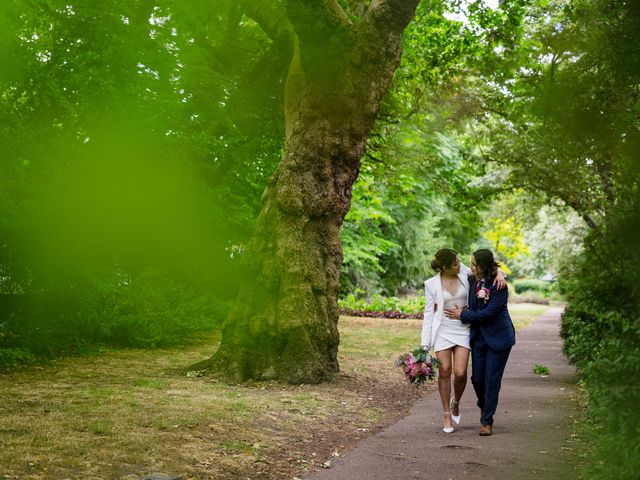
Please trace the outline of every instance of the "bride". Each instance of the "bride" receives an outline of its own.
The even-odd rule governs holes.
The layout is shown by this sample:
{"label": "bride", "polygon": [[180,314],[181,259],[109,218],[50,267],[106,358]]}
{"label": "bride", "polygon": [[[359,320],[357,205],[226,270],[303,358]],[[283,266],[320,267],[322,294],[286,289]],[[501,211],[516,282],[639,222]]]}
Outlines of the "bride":
{"label": "bride", "polygon": [[[470,349],[470,326],[458,320],[449,318],[443,315],[444,309],[456,306],[467,308],[470,269],[462,264],[456,251],[449,249],[441,249],[436,254],[430,266],[438,273],[425,282],[425,308],[423,321],[421,345],[428,347],[432,347],[439,362],[438,387],[443,409],[443,431],[451,434],[454,430],[453,424],[459,424],[461,419],[459,408],[459,403],[467,383],[467,371]],[[499,270],[495,282],[499,290],[506,286],[504,275]],[[451,395],[451,375],[453,369],[453,395]]]}

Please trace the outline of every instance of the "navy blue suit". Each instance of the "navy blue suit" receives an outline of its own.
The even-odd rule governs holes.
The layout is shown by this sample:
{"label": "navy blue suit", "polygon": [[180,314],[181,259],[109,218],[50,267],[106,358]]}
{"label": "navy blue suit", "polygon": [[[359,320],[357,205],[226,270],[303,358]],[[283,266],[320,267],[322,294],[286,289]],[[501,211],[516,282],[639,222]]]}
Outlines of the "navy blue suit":
{"label": "navy blue suit", "polygon": [[461,322],[470,324],[471,328],[472,374],[472,383],[478,399],[477,403],[482,412],[481,419],[481,425],[492,425],[494,416],[497,406],[502,377],[512,347],[515,343],[515,330],[507,308],[508,296],[508,288],[499,290],[489,282],[482,285],[489,289],[489,300],[478,299],[476,293],[477,283],[475,277],[469,276],[469,297],[468,302],[469,308],[461,313]]}

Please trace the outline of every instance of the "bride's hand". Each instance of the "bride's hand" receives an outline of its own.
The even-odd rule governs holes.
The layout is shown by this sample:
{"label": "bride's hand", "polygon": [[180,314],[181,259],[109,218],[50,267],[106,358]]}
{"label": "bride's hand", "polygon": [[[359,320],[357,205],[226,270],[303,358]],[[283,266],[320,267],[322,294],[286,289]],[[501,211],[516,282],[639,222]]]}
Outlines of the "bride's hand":
{"label": "bride's hand", "polygon": [[507,285],[506,278],[501,270],[498,270],[495,279],[493,283],[493,285],[497,287],[498,290],[502,290],[502,289],[506,288]]}

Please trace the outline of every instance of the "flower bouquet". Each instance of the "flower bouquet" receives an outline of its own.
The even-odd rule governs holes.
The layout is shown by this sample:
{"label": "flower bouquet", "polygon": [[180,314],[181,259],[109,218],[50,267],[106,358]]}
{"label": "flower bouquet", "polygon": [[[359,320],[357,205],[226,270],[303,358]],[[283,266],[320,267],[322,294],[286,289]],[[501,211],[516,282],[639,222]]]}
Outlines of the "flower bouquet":
{"label": "flower bouquet", "polygon": [[433,380],[436,375],[436,369],[438,365],[438,360],[428,352],[428,347],[420,346],[408,353],[401,355],[396,362],[396,365],[402,369],[405,376],[410,383],[414,383],[416,387],[428,380]]}

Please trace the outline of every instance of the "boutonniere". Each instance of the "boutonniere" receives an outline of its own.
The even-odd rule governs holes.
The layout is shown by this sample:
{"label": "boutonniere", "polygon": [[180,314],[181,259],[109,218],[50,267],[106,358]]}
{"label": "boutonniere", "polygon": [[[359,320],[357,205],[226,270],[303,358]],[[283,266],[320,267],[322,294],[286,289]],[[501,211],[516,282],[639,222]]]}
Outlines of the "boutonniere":
{"label": "boutonniere", "polygon": [[482,300],[484,300],[485,305],[489,300],[490,296],[490,290],[479,283],[477,288],[476,289],[476,295],[477,299]]}

